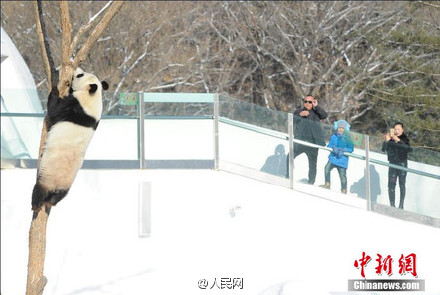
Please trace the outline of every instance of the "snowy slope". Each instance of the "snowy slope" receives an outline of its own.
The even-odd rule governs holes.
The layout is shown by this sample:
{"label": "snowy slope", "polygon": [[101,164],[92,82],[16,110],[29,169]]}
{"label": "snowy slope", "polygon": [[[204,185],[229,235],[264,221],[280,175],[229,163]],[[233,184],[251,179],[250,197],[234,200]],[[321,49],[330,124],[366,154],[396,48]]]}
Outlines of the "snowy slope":
{"label": "snowy slope", "polygon": [[[365,252],[375,259],[377,254],[393,256],[396,264],[401,254],[415,253],[417,257],[418,279],[424,279],[426,283],[426,294],[440,293],[439,245],[440,241],[440,229],[399,220],[317,197],[224,172],[205,170],[116,170],[80,170],[69,196],[52,210],[49,220],[45,274],[49,282],[45,289],[44,295],[58,295],[79,294],[83,295],[124,294],[134,295],[155,294],[346,294],[348,279],[360,279],[360,271],[352,265]],[[31,221],[30,198],[36,170],[13,169],[1,171],[1,295],[25,294],[29,226]],[[138,213],[139,185],[144,182],[151,186],[151,236],[141,238],[138,234],[139,217]],[[242,278],[243,289],[210,288],[215,280]],[[375,275],[375,260],[366,267],[367,278],[375,279],[386,278]],[[209,284],[206,289],[200,289],[197,282],[204,278]],[[399,278],[397,265],[392,279]],[[342,199],[355,197],[339,195]],[[310,191],[319,189],[311,186]]]}

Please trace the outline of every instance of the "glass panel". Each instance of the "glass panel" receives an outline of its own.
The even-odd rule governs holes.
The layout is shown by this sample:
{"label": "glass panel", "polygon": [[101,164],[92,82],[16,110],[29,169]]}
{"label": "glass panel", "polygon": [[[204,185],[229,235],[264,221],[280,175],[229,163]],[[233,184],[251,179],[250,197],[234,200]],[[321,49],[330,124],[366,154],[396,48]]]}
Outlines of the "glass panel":
{"label": "glass panel", "polygon": [[154,116],[184,116],[207,116],[212,117],[213,113],[213,103],[165,103],[151,102],[149,103],[145,103],[145,113],[147,117]]}
{"label": "glass panel", "polygon": [[287,139],[288,125],[288,114],[286,113],[275,111],[225,96],[220,96],[219,101],[220,119],[221,123],[219,127],[220,149],[220,161],[230,163],[246,168],[285,178],[288,178],[288,165],[287,156],[289,149],[289,144]]}
{"label": "glass panel", "polygon": [[1,121],[1,136],[2,158],[15,159],[38,159],[38,154],[41,134],[43,121],[43,117],[31,117],[3,116],[2,114]]}
{"label": "glass panel", "polygon": [[[410,160],[408,162],[408,168],[418,171],[418,173],[414,173],[410,171],[405,171],[396,167],[389,167],[386,154],[374,154],[372,159],[379,160],[384,164],[380,165],[375,164],[379,179],[380,193],[377,200],[378,204],[390,206],[393,188],[394,188],[394,198],[395,206],[399,207],[401,198],[403,195],[404,205],[404,210],[437,218],[440,218],[440,199],[437,197],[440,186],[440,180],[435,178],[419,174],[424,172],[435,175],[440,175],[440,167]],[[374,183],[372,183],[371,189],[374,190]],[[389,188],[391,184],[391,193]],[[389,174],[391,169],[391,175]]]}
{"label": "glass panel", "polygon": [[[381,149],[384,141],[383,137],[370,137],[371,161],[379,161],[379,164],[375,164],[377,174],[380,175],[379,180],[380,193],[377,199],[377,203],[383,205],[390,206],[394,194],[394,205],[399,208],[401,198],[403,198],[403,210],[437,218],[440,218],[440,199],[436,197],[438,188],[440,188],[440,180],[423,174],[425,173],[440,176],[440,159],[438,153],[420,148],[413,148],[412,152],[408,153],[408,168],[415,171],[406,171],[398,168],[389,166],[388,155]],[[377,187],[371,182],[371,189],[372,191]]]}
{"label": "glass panel", "polygon": [[38,156],[39,145],[42,128],[43,114],[43,109],[39,97],[39,93],[34,89],[2,89],[1,98],[1,137],[2,159],[36,159]]}
{"label": "glass panel", "polygon": [[[438,197],[440,185],[440,180],[424,176],[419,175],[409,172],[406,179],[406,194],[404,202],[404,208],[405,210],[436,218],[440,218],[440,198]],[[440,167],[435,167],[435,166],[409,161],[409,167],[411,168],[440,175]],[[400,188],[399,183],[396,186],[396,203],[400,196]]]}
{"label": "glass panel", "polygon": [[287,154],[289,149],[288,140],[271,136],[241,127],[225,123],[221,123],[219,127],[220,148],[220,161],[227,162],[255,170],[287,178]]}
{"label": "glass panel", "polygon": [[179,159],[213,159],[214,150],[213,145],[213,120],[202,120],[178,119],[172,120],[150,119],[145,119],[145,158],[149,160],[156,159],[162,160]]}
{"label": "glass panel", "polygon": [[43,113],[43,104],[45,108],[45,103],[40,101],[40,97],[46,97],[46,102],[48,93],[47,91],[38,91],[34,89],[8,89],[2,88],[1,92],[2,102],[2,112],[21,113]]}
{"label": "glass panel", "polygon": [[[294,174],[295,188],[304,191],[311,193],[311,190],[317,190],[312,193],[334,198],[337,200],[343,197],[340,193],[344,190],[348,195],[366,200],[365,165],[365,161],[362,157],[366,153],[361,149],[365,144],[365,139],[363,135],[352,130],[348,131],[343,137],[336,136],[337,147],[349,148],[351,145],[354,151],[348,154],[348,158],[341,155],[332,154],[332,149],[328,148],[331,137],[335,135],[336,131],[333,124],[325,124],[321,122],[295,117],[293,129],[295,142],[294,147]],[[309,143],[315,144],[318,146],[310,146],[306,144]],[[325,178],[326,170],[328,171],[328,179]],[[374,170],[374,166],[370,166],[370,171]],[[363,202],[358,202],[360,206]],[[305,143],[297,142],[299,140]],[[317,189],[318,186],[321,190]]]}
{"label": "glass panel", "polygon": [[423,163],[431,165],[440,166],[440,157],[439,152],[437,152],[421,148],[415,147],[413,147],[413,151],[408,155],[409,159],[414,161]]}
{"label": "glass panel", "polygon": [[[221,162],[228,163],[245,168],[248,174],[275,175],[284,182],[288,177],[288,113],[275,111],[225,96],[220,96],[219,153]],[[214,126],[213,121],[214,105],[210,101],[194,102],[192,98],[185,103],[177,102],[145,102],[145,159],[150,160],[212,160],[214,156]],[[111,110],[112,114],[125,113],[129,110],[129,115],[121,116],[113,115],[103,117],[86,153],[86,160],[137,160],[139,144],[138,139],[138,105],[116,105]],[[405,211],[440,218],[440,199],[437,191],[440,186],[440,160],[439,153],[416,147],[409,155],[408,170],[406,174],[404,206]],[[1,135],[2,159],[37,159],[44,114],[40,112],[35,114],[29,111],[39,108],[28,104],[31,109],[14,109],[14,104],[6,105],[2,98]],[[318,186],[325,184],[325,169],[331,151],[322,146],[317,152],[316,171],[314,186],[309,186],[309,161],[306,153],[302,153],[294,159],[294,173],[295,189],[310,192],[312,188],[317,195],[325,196],[334,194],[334,198],[344,198],[340,193],[341,181],[338,170],[334,169],[330,172],[330,189],[325,191]],[[387,154],[382,151],[383,137],[373,135],[369,138],[370,162],[370,193],[372,203],[386,206],[390,204],[388,184],[389,180],[389,167]],[[366,136],[351,129],[350,138],[354,145],[354,151],[349,158],[346,172],[347,182],[347,194],[358,199],[366,199],[366,169],[365,154]],[[334,132],[333,125],[320,123],[324,140],[323,144],[327,145]],[[28,97],[36,97],[34,92],[25,91],[21,93],[8,91],[2,94],[18,96],[25,104]],[[395,189],[395,206],[399,206],[401,186],[397,178]],[[42,98],[42,109],[46,109],[47,91],[39,91],[38,93]],[[295,139],[300,139],[301,129],[295,129],[299,123],[294,124]],[[315,149],[297,142],[295,149]]]}
{"label": "glass panel", "polygon": [[220,117],[225,117],[229,119],[254,125],[285,133],[288,134],[288,114],[284,112],[276,111],[239,100],[224,96],[220,96],[219,99]]}
{"label": "glass panel", "polygon": [[137,142],[138,132],[138,120],[134,119],[128,119],[120,116],[120,119],[110,119],[102,118],[88,147],[85,157],[86,160],[134,160],[138,159],[138,146]]}

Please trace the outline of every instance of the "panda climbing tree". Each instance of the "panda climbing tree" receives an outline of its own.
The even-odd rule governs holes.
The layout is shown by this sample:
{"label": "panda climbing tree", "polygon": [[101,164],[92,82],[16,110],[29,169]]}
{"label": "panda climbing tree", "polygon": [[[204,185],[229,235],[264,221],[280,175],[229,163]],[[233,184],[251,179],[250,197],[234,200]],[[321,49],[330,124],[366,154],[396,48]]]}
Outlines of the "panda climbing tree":
{"label": "panda climbing tree", "polygon": [[47,106],[46,131],[47,135],[41,155],[37,175],[37,180],[32,195],[32,211],[37,212],[44,206],[48,209],[54,206],[66,196],[78,172],[82,165],[86,150],[100,120],[102,112],[102,90],[108,90],[108,83],[100,80],[92,74],[84,72],[81,68],[77,68],[74,72],[68,96],[60,97],[58,87],[54,86],[49,94]]}
{"label": "panda climbing tree", "polygon": [[[46,228],[50,209],[66,196],[75,178],[77,171],[81,167],[86,149],[98,125],[102,111],[102,90],[108,89],[108,83],[99,80],[94,74],[85,72],[80,68],[94,44],[113,18],[122,9],[123,1],[109,1],[88,23],[81,26],[72,40],[72,28],[69,11],[68,1],[59,1],[61,28],[62,62],[58,73],[53,61],[52,53],[48,41],[41,0],[34,1],[37,32],[50,91],[48,100],[47,113],[44,120],[40,143],[36,183],[33,190],[31,203],[33,214],[29,235],[29,253],[26,295],[41,295],[48,280],[43,276],[46,245]],[[88,37],[78,51],[74,51],[87,33]]]}

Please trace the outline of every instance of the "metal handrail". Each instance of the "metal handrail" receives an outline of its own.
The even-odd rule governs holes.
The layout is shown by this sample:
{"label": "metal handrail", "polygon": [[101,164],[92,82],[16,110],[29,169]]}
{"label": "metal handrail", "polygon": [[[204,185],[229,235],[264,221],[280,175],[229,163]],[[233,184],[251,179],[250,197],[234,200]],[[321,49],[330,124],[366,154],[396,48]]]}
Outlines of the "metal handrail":
{"label": "metal handrail", "polygon": [[[370,158],[369,160],[372,164],[373,163],[398,169],[412,173],[440,180],[440,175],[433,174],[426,172],[397,165],[375,159]],[[325,147],[308,142],[296,139],[293,139],[293,142],[308,146],[317,148],[329,151],[331,152],[332,150],[331,148]],[[363,160],[367,160],[365,156],[349,153],[344,152],[343,154],[347,156]]]}
{"label": "metal handrail", "polygon": [[5,117],[29,117],[38,118],[43,117],[47,114],[45,113],[14,113],[10,112],[6,113],[2,112],[1,114],[0,112],[0,116]]}
{"label": "metal handrail", "polygon": [[[261,127],[233,120],[227,118],[221,117],[220,120],[221,122],[225,123],[248,130],[256,132],[277,138],[288,140],[289,138],[288,134],[276,131],[271,130]],[[393,168],[424,176],[429,177],[440,180],[440,175],[438,175],[422,171],[401,166],[371,158],[370,157],[369,162]],[[311,147],[317,148],[331,152],[333,151],[331,148],[314,144],[309,142],[293,138],[293,142]],[[366,157],[361,155],[350,153],[344,153],[344,155],[362,160],[366,160]]]}
{"label": "metal handrail", "polygon": [[[47,112],[41,113],[21,113],[13,112],[5,113],[1,112],[0,115],[2,117],[17,117],[22,118],[26,117],[31,118],[43,118],[45,117]],[[116,115],[102,115],[101,118],[104,119],[138,119],[138,115],[126,115],[122,116]]]}
{"label": "metal handrail", "polygon": [[[290,155],[294,155],[294,143],[332,152],[331,148],[312,143],[294,138],[293,129],[293,113],[286,113],[286,123],[287,133],[266,128],[225,117],[220,117],[220,107],[219,94],[215,93],[211,94],[153,93],[138,92],[134,94],[135,100],[133,100],[134,104],[128,104],[136,107],[136,114],[120,116],[116,115],[103,115],[101,119],[136,119],[137,123],[138,159],[130,161],[129,165],[120,165],[122,167],[137,168],[144,169],[151,164],[145,158],[145,132],[144,120],[165,119],[186,120],[203,120],[208,119],[213,120],[213,131],[214,149],[213,153],[214,163],[210,163],[204,167],[214,167],[214,169],[219,170],[219,122],[248,130],[279,139],[288,141]],[[184,116],[150,115],[146,114],[145,103],[203,103],[213,104],[213,114],[192,116]],[[344,155],[364,161],[366,169],[365,174],[366,197],[367,203],[367,210],[372,210],[372,202],[370,194],[369,168],[372,163],[405,171],[422,176],[440,180],[440,175],[435,174],[415,169],[400,166],[376,159],[370,158],[369,147],[369,135],[364,135],[365,150],[365,155],[350,153],[343,153]],[[2,113],[0,115],[4,117],[43,118],[47,113]],[[294,156],[289,157],[289,174],[290,188],[294,190]],[[17,160],[31,163],[33,168],[37,166],[37,160],[33,159],[19,159]],[[96,167],[97,163],[107,162],[110,160],[98,160],[89,167]],[[114,162],[110,165],[104,167],[115,167]],[[126,160],[117,160],[119,164],[122,161],[127,164]],[[85,160],[85,165],[89,162]]]}
{"label": "metal handrail", "polygon": [[220,117],[219,120],[220,122],[252,131],[266,135],[277,138],[287,140],[289,139],[288,134],[281,132],[272,130],[254,125],[234,120],[224,117]]}
{"label": "metal handrail", "polygon": [[[285,133],[268,129],[254,125],[234,120],[224,117],[220,117],[218,121],[231,125],[249,130],[284,140],[289,140],[289,135]],[[372,158],[368,160],[373,163],[401,170],[420,175],[440,180],[440,175],[430,173],[410,168],[404,167]],[[43,118],[46,113],[7,113],[1,112],[0,116],[7,117],[26,117]],[[296,139],[292,142],[311,147],[317,148],[331,152],[331,148],[318,145],[308,142]],[[115,115],[103,115],[101,119],[139,119],[139,115],[133,116],[128,116],[124,115],[123,117]],[[187,119],[213,119],[213,116],[196,116],[192,117],[182,116],[182,118],[178,117],[173,117],[180,119],[184,118]],[[350,153],[344,153],[344,155],[362,160],[366,160],[366,157],[361,155]],[[158,116],[154,119],[169,119],[174,116]],[[145,116],[145,119],[152,119],[153,116]]]}

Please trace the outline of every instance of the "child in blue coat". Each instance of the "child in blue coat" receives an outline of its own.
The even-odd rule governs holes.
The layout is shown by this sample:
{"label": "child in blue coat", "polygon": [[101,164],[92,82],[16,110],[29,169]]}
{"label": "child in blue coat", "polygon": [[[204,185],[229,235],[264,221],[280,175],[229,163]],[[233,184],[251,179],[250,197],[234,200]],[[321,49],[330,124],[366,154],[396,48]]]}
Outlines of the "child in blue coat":
{"label": "child in blue coat", "polygon": [[333,149],[329,156],[329,160],[325,168],[325,184],[319,187],[330,188],[330,173],[333,168],[337,169],[340,177],[341,183],[341,192],[345,194],[347,193],[347,179],[346,172],[348,165],[348,157],[342,153],[346,152],[353,153],[354,146],[349,134],[350,126],[345,120],[340,120],[334,123],[335,133],[331,137],[329,142],[327,146]]}

